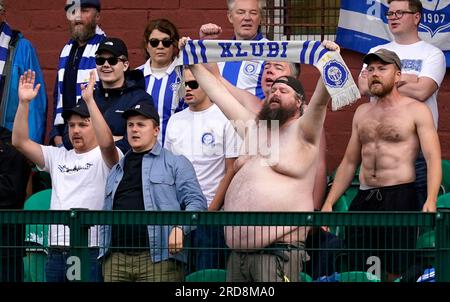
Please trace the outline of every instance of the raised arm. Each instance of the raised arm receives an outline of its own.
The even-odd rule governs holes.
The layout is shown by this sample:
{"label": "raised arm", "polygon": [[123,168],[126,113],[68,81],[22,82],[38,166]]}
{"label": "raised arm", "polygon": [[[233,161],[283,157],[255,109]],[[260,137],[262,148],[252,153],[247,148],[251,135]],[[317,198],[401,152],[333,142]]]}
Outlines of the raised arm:
{"label": "raised arm", "polygon": [[216,63],[209,64],[205,64],[207,69],[222,83],[235,99],[241,103],[245,108],[256,115],[258,114],[262,107],[262,101],[256,96],[244,89],[239,88],[233,85],[221,75],[218,67]]}
{"label": "raised arm", "polygon": [[[325,87],[322,77],[320,77],[318,81],[313,95],[307,109],[300,120],[300,126],[302,134],[305,140],[313,144],[319,144],[320,136],[322,131],[327,109],[327,106],[330,99],[330,96],[328,92]],[[328,49],[334,51],[340,51],[339,46],[334,42],[325,40],[322,43],[323,46]]]}
{"label": "raised arm", "polygon": [[241,121],[246,122],[254,119],[256,115],[247,109],[238,101],[233,96],[219,80],[209,71],[203,66],[199,64],[189,66],[192,72],[202,88],[210,98],[210,99],[214,101],[221,110],[230,121]]}
{"label": "raised arm", "polygon": [[82,99],[86,102],[98,144],[100,148],[103,159],[109,168],[111,168],[117,163],[119,159],[119,155],[116,147],[114,141],[111,131],[98,107],[96,103],[93,95],[94,87],[96,80],[95,71],[90,71],[90,78],[88,84],[82,85]]}
{"label": "raised arm", "polygon": [[18,90],[19,98],[19,102],[14,122],[12,136],[12,141],[13,145],[31,161],[42,168],[45,165],[44,156],[40,145],[31,140],[29,136],[29,130],[28,119],[30,102],[36,97],[41,86],[40,84],[35,85],[35,78],[36,76],[34,71],[28,70],[20,77]]}
{"label": "raised arm", "polygon": [[439,139],[433,120],[432,115],[428,107],[424,104],[416,104],[418,108],[415,113],[416,127],[420,143],[427,165],[427,198],[422,210],[425,212],[436,212],[436,203],[442,177],[441,154]]}

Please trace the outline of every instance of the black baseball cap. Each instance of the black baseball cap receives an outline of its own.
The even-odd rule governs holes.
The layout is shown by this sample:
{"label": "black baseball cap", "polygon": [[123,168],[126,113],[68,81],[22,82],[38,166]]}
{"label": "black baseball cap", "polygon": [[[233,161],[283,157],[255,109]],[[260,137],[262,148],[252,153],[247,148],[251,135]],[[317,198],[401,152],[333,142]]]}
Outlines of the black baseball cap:
{"label": "black baseball cap", "polygon": [[[101,5],[100,0],[80,0],[80,4],[81,8],[90,7],[96,8],[99,13],[101,10]],[[65,7],[65,11],[66,11],[71,7],[74,5],[75,1],[71,1],[71,3],[67,3]]]}
{"label": "black baseball cap", "polygon": [[303,97],[305,96],[304,90],[303,87],[299,81],[295,77],[289,76],[281,76],[275,80],[272,85],[272,86],[277,83],[282,83],[287,85],[291,87],[295,92]]}
{"label": "black baseball cap", "polygon": [[117,57],[122,56],[126,56],[124,57],[128,58],[128,52],[126,44],[120,39],[118,38],[107,38],[100,44],[95,54],[99,54],[104,51],[110,52],[112,54]]}
{"label": "black baseball cap", "polygon": [[367,54],[363,59],[363,62],[368,65],[372,62],[376,60],[382,61],[383,62],[387,64],[394,64],[400,71],[402,68],[401,60],[395,52],[385,49],[378,49],[378,50],[372,53]]}
{"label": "black baseball cap", "polygon": [[132,116],[141,115],[150,119],[153,119],[156,123],[158,126],[160,123],[160,119],[159,115],[154,106],[152,102],[146,100],[140,102],[132,107],[126,110],[122,115],[123,118],[127,119]]}
{"label": "black baseball cap", "polygon": [[90,114],[86,104],[84,100],[82,99],[80,99],[76,105],[72,108],[64,110],[62,114],[62,116],[65,120],[69,120],[72,115],[75,114],[76,114],[82,117],[87,118],[85,117],[90,117]]}

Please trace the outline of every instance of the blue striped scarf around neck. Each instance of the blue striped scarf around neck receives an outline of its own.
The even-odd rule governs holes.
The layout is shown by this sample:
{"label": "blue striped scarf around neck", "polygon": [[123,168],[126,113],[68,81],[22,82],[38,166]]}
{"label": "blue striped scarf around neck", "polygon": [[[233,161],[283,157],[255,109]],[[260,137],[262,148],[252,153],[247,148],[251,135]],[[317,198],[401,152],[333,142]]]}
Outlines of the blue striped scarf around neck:
{"label": "blue striped scarf around neck", "polygon": [[[95,35],[88,41],[79,64],[77,75],[77,85],[76,89],[77,101],[81,96],[81,84],[87,83],[89,80],[89,72],[96,69],[95,58],[95,53],[97,50],[99,45],[106,37],[104,32],[97,25]],[[58,84],[56,114],[54,124],[57,125],[64,124],[64,119],[62,118],[63,106],[63,95],[62,95],[65,67],[74,42],[72,39],[63,47],[60,57],[58,69]]]}
{"label": "blue striped scarf around neck", "polygon": [[6,62],[8,57],[9,51],[9,44],[11,40],[12,35],[12,31],[9,25],[5,22],[3,22],[1,27],[0,38],[0,82],[3,78],[3,73]]}
{"label": "blue striped scarf around neck", "polygon": [[338,52],[329,50],[323,47],[320,41],[269,41],[229,40],[189,40],[177,60],[177,65],[203,64],[201,63],[232,61],[253,60],[276,61],[283,61],[314,65],[319,71],[322,76],[325,86],[329,93],[332,99],[332,111],[337,110],[358,100],[361,96],[349,70],[341,56]]}

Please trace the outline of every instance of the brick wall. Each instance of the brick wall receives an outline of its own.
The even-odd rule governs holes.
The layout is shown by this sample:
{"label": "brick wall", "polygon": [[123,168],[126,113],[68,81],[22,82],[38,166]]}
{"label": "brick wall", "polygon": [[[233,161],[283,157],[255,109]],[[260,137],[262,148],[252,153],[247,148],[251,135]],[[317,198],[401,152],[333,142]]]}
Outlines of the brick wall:
{"label": "brick wall", "polygon": [[[101,26],[108,35],[122,38],[127,44],[129,49],[131,65],[135,67],[143,63],[145,57],[140,45],[144,28],[148,20],[162,17],[170,19],[178,26],[181,35],[197,38],[200,25],[205,23],[212,22],[221,25],[224,30],[224,37],[231,36],[232,30],[226,16],[226,0],[102,0],[103,9],[101,13]],[[48,117],[52,115],[52,100],[51,96],[56,75],[56,68],[60,51],[68,39],[68,28],[64,10],[65,0],[5,0],[8,22],[16,29],[20,29],[36,48],[39,56],[45,79],[47,93],[49,97],[49,108]],[[325,125],[328,147],[327,155],[329,170],[334,169],[340,162],[350,135],[352,115],[358,103],[338,112],[329,112]],[[439,130],[444,158],[450,158],[450,122],[447,117],[450,113],[450,107],[446,101],[450,98],[450,78],[448,72],[439,94],[439,107],[440,117]],[[303,66],[301,79],[310,98],[319,74],[313,67]],[[361,65],[362,54],[347,51],[343,51],[344,59],[352,71],[355,79]]]}

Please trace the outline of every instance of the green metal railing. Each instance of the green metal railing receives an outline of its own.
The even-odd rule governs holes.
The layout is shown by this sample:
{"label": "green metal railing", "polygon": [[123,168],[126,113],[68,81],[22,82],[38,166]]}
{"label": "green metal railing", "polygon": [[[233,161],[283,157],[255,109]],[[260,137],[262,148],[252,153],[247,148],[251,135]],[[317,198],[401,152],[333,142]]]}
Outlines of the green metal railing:
{"label": "green metal railing", "polygon": [[[435,242],[425,247],[410,247],[406,250],[419,259],[426,257],[432,257],[437,281],[450,281],[450,210],[441,210],[435,213],[401,212],[376,212],[364,213],[360,212],[344,213],[297,212],[281,213],[231,212],[165,212],[133,211],[90,211],[82,209],[73,209],[69,211],[0,211],[0,228],[27,225],[45,225],[60,224],[67,225],[70,229],[70,245],[71,255],[79,257],[81,265],[81,281],[88,280],[88,229],[94,225],[116,225],[120,226],[131,225],[155,225],[159,226],[180,225],[203,226],[238,226],[242,227],[257,226],[309,226],[315,228],[327,226],[335,230],[340,229],[340,237],[345,236],[344,227],[347,231],[354,227],[389,228],[394,232],[398,229],[409,227],[419,231],[421,235],[430,231],[434,232]],[[0,240],[0,254],[12,247],[4,244],[5,240]],[[327,248],[315,247],[309,248],[308,252],[325,252]]]}

